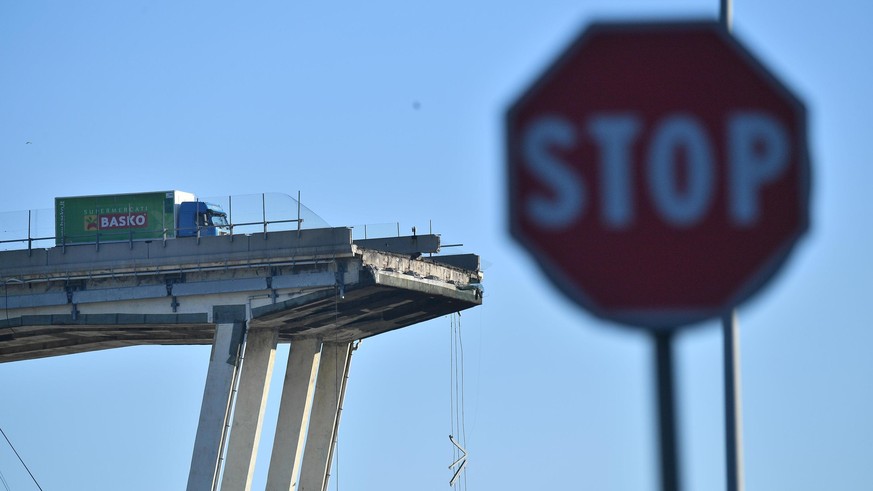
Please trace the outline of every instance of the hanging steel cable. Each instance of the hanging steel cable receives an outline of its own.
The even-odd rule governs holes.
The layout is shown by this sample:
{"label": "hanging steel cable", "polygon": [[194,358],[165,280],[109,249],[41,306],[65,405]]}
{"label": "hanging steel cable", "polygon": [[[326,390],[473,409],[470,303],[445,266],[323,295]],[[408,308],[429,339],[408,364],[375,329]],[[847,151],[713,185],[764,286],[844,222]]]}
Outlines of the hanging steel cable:
{"label": "hanging steel cable", "polygon": [[2,483],[6,491],[10,491],[10,489],[8,483],[5,478],[1,470],[0,473],[0,483]]}
{"label": "hanging steel cable", "polygon": [[[28,467],[7,436],[4,431],[0,427],[0,432],[6,440],[10,447],[12,449],[16,456],[24,467],[39,490],[42,491],[42,489],[33,474]],[[5,479],[4,482],[5,485]]]}
{"label": "hanging steel cable", "polygon": [[449,438],[452,445],[452,463],[448,468],[454,472],[449,482],[449,486],[459,491],[466,490],[466,469],[467,461],[464,393],[464,357],[460,318],[460,313],[450,315],[450,324],[451,344],[450,350],[451,356],[450,365],[451,369],[450,384],[450,410],[451,428]]}

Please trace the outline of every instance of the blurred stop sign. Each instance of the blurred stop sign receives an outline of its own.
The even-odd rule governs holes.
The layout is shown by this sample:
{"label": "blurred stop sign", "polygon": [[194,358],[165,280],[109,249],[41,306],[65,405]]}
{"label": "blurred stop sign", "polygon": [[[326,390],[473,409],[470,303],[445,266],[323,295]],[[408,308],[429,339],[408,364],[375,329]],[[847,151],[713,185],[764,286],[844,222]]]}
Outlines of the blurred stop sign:
{"label": "blurred stop sign", "polygon": [[721,315],[759,290],[784,263],[797,240],[808,228],[809,166],[806,145],[806,127],[804,106],[716,22],[596,24],[587,29],[509,110],[507,120],[510,225],[511,235],[531,253],[549,278],[575,301],[599,316],[632,325],[660,329],[671,328]]}

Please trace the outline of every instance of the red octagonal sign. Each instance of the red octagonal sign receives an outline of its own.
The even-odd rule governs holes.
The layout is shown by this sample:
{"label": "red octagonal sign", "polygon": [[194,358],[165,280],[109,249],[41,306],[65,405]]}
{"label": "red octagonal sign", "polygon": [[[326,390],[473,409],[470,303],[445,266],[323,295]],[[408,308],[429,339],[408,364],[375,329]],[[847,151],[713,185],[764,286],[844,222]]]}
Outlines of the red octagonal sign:
{"label": "red octagonal sign", "polygon": [[809,172],[804,106],[716,22],[686,22],[647,24],[595,24],[586,31],[510,109],[507,115],[510,225],[512,236],[531,252],[550,279],[575,301],[599,316],[632,325],[661,329],[671,328],[722,315],[760,289],[786,260],[793,246],[808,227]]}

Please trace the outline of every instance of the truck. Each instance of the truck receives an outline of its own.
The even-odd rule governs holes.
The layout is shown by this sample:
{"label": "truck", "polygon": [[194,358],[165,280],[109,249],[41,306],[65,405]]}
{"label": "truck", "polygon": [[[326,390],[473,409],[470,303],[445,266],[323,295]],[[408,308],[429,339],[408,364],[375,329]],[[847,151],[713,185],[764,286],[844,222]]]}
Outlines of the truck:
{"label": "truck", "polygon": [[105,195],[63,197],[55,198],[55,235],[56,245],[131,241],[224,235],[230,232],[226,213],[217,205],[198,200],[194,194],[175,190],[167,191]]}

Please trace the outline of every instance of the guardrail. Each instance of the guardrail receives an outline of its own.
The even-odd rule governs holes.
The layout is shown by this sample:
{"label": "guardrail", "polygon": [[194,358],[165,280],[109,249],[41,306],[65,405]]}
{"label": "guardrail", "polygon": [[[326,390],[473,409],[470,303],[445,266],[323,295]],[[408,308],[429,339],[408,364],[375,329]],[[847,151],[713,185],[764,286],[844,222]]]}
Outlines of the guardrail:
{"label": "guardrail", "polygon": [[[301,203],[299,191],[296,199],[284,193],[267,193],[219,197],[203,197],[200,201],[216,204],[226,211],[228,218],[226,229],[231,241],[235,235],[267,234],[272,231],[300,230],[330,227],[328,223]],[[0,251],[25,249],[60,247],[83,243],[74,241],[78,236],[67,234],[58,242],[55,229],[55,214],[53,209],[40,209],[8,212],[0,212]],[[401,227],[400,222],[351,225],[353,239],[385,238],[428,233],[433,234],[432,222],[428,221],[426,230],[422,227]],[[174,227],[162,227],[162,238],[152,239],[134,239],[133,232],[129,232],[127,238],[118,239],[120,232],[106,232],[102,237],[113,237],[109,240],[101,240],[101,232],[87,235],[96,241],[86,243],[99,249],[100,244],[124,242],[129,242],[132,248],[134,242],[144,240],[167,240],[176,236],[181,229]],[[211,226],[199,226],[194,229],[198,242],[206,228],[226,228]],[[443,244],[443,248],[460,247],[462,244]]]}
{"label": "guardrail", "polygon": [[[256,195],[249,195],[203,198],[198,200],[217,204],[227,211],[228,225],[199,225],[195,228],[162,227],[161,232],[162,238],[153,240],[166,240],[176,237],[180,230],[194,230],[198,241],[207,229],[224,229],[233,241],[233,234],[267,233],[271,231],[291,230],[283,225],[295,224],[298,231],[308,228],[322,228],[330,226],[324,220],[300,202],[300,193],[296,199],[281,193],[263,193]],[[55,234],[54,209],[42,209],[0,213],[0,250],[13,250],[26,248],[29,252],[37,245],[52,241],[44,247],[65,246],[76,243],[74,239],[86,236],[67,235],[59,237]],[[128,238],[119,240],[119,232],[106,232],[102,237],[114,237],[110,240],[101,240],[101,233],[86,235],[95,239],[93,243],[98,248],[101,243],[116,242],[130,242],[132,248],[135,239],[132,231],[128,232]],[[9,246],[22,243],[22,247]],[[296,210],[296,218],[292,215]]]}

